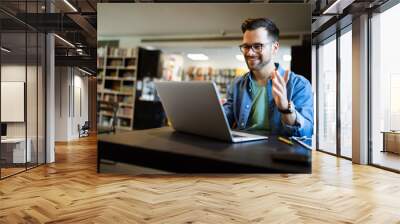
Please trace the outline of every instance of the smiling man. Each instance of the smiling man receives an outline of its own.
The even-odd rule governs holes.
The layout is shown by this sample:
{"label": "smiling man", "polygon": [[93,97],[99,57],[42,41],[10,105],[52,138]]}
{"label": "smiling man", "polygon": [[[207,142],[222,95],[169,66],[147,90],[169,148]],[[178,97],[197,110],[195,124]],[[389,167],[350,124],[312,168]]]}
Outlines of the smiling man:
{"label": "smiling man", "polygon": [[227,101],[224,105],[225,113],[232,128],[237,128],[243,130],[256,130],[267,131],[272,134],[277,134],[289,136],[304,136],[311,137],[313,133],[313,96],[311,86],[308,80],[303,77],[285,69],[281,66],[273,61],[279,49],[279,30],[273,22],[267,18],[258,18],[254,19],[248,19],[242,24],[243,42],[239,47],[245,57],[246,63],[250,71],[246,74],[235,79],[228,93]]}

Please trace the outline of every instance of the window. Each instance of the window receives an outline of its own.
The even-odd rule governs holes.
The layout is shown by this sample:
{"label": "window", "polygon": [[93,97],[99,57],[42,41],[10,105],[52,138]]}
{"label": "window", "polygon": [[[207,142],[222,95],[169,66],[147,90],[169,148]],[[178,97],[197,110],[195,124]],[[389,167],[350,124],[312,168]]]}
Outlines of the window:
{"label": "window", "polygon": [[340,154],[345,157],[352,158],[352,38],[351,25],[348,28],[344,30],[342,35],[340,37],[340,136]]}
{"label": "window", "polygon": [[[2,138],[0,146],[0,178],[4,178],[37,166],[45,162],[45,69],[44,67],[46,58],[45,47],[45,34],[33,28],[28,27],[23,22],[18,21],[6,14],[0,12],[0,17],[8,23],[1,23],[0,36],[1,55],[0,60],[1,103],[0,108],[1,116],[1,132]],[[18,6],[21,10],[21,16],[25,13],[39,13],[44,2],[42,1],[36,1],[34,2],[18,2]],[[15,2],[1,2],[0,7],[10,4],[15,6]]]}
{"label": "window", "polygon": [[370,98],[371,107],[370,116],[371,120],[372,160],[373,164],[397,170],[400,170],[400,132],[395,132],[400,130],[400,69],[398,59],[398,52],[400,52],[400,45],[398,41],[400,38],[400,33],[396,28],[400,19],[400,3],[393,7],[379,14],[375,14],[371,19],[371,99]]}
{"label": "window", "polygon": [[318,88],[318,103],[317,101],[318,108],[318,134],[317,145],[318,149],[324,151],[332,153],[336,153],[337,143],[336,132],[337,134],[336,121],[336,100],[337,96],[336,89],[337,76],[336,71],[336,40],[334,35],[325,42],[327,43],[320,44],[318,50],[318,68],[317,72]]}

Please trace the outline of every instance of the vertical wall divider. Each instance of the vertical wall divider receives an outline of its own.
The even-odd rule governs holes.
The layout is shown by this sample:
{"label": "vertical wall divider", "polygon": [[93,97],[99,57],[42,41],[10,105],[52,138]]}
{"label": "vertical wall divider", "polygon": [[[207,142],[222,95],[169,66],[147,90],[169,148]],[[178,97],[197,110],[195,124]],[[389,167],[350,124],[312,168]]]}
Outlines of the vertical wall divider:
{"label": "vertical wall divider", "polygon": [[[1,109],[2,111],[1,102],[1,91],[2,75],[1,69],[2,67],[2,56],[1,56],[2,54],[0,50],[0,124],[2,124],[1,119]],[[2,151],[2,144],[0,144],[0,181],[2,178],[2,164],[1,160],[2,161],[1,157]],[[0,48],[2,45],[2,23],[0,23]],[[1,133],[1,129],[0,131]]]}
{"label": "vertical wall divider", "polygon": [[[73,120],[75,117],[75,74],[74,67],[71,67],[72,74],[71,78],[72,84],[71,92],[72,94],[71,93],[72,101],[72,108]],[[73,135],[73,132],[72,133]]]}
{"label": "vertical wall divider", "polygon": [[319,44],[316,44],[316,60],[315,58],[316,64],[316,76],[315,74],[316,80],[316,108],[315,106],[316,110],[316,128],[315,132],[316,136],[315,141],[316,139],[316,150],[319,150],[319,62],[318,64],[319,56]]}
{"label": "vertical wall divider", "polygon": [[341,74],[340,55],[340,41],[341,31],[339,27],[337,25],[336,30],[336,153],[338,157],[341,157]]}
{"label": "vertical wall divider", "polygon": [[[26,22],[25,23],[25,77],[24,100],[24,111],[25,131],[25,169],[26,171],[28,167],[27,165],[28,157],[28,153],[27,151],[28,147],[27,134],[28,130],[27,128],[28,124],[27,113],[27,93],[28,69],[28,27]],[[27,20],[27,1],[29,0],[25,0],[25,21],[28,21]]]}
{"label": "vertical wall divider", "polygon": [[[39,164],[39,83],[39,38],[39,30],[37,30],[36,33],[36,166],[40,165]],[[36,13],[39,13],[39,9],[38,7],[39,1],[37,0],[36,3]]]}
{"label": "vertical wall divider", "polygon": [[[47,144],[47,124],[48,126],[47,119],[47,78],[48,74],[47,70],[47,40],[49,33],[45,32],[44,35],[44,69],[42,69],[44,72],[44,78],[42,72],[42,77],[44,84],[44,129],[44,137],[43,135],[44,141],[44,163],[47,163],[47,149],[48,151]],[[45,13],[47,13],[47,0],[46,1]]]}
{"label": "vertical wall divider", "polygon": [[[49,35],[48,31],[44,32],[44,57],[43,55],[44,61],[44,68],[42,72],[42,77],[44,84],[44,133],[44,137],[43,135],[44,143],[44,164],[47,163],[47,151],[49,150],[47,146],[48,146],[47,137],[47,128],[48,130],[47,124],[48,126],[47,117],[47,92],[48,94],[47,85],[48,74],[47,57],[47,52],[48,36]],[[50,4],[50,0],[44,0],[45,2],[45,13],[48,13],[48,9]]]}
{"label": "vertical wall divider", "polygon": [[67,67],[68,81],[68,118],[72,117],[71,116],[71,72],[70,67]]}
{"label": "vertical wall divider", "polygon": [[367,90],[368,88],[367,103],[368,112],[367,120],[368,118],[367,131],[368,135],[367,139],[368,143],[367,164],[373,164],[373,157],[372,126],[372,82],[371,84],[372,76],[372,67],[371,63],[372,49],[372,28],[371,30],[372,24],[371,22],[372,18],[372,12],[370,11],[368,12],[367,27],[367,47],[368,45],[367,62],[368,66],[367,73]]}
{"label": "vertical wall divider", "polygon": [[[60,103],[59,104],[60,118],[62,117],[62,95],[63,94],[59,94],[59,99]],[[58,82],[59,86],[60,93],[62,92],[62,83],[61,85],[62,81],[62,76],[61,73],[58,77],[59,83]]]}

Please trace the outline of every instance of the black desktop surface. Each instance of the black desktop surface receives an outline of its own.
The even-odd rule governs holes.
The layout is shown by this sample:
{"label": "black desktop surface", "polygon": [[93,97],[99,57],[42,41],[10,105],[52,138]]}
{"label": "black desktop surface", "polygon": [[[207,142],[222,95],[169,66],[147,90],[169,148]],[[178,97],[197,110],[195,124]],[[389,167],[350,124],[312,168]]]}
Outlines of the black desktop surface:
{"label": "black desktop surface", "polygon": [[148,101],[137,99],[136,98],[135,104],[134,111],[135,109],[134,116],[135,114],[134,123],[134,129],[137,130],[148,129],[153,128],[157,128],[161,127],[165,125],[166,116],[161,103],[160,101]]}
{"label": "black desktop surface", "polygon": [[229,143],[200,136],[178,132],[168,127],[128,132],[111,135],[98,135],[98,171],[100,171],[101,159],[105,159],[172,172],[183,173],[311,173],[311,150],[295,142],[291,145],[279,141],[276,136],[269,136],[268,140],[239,143]]}

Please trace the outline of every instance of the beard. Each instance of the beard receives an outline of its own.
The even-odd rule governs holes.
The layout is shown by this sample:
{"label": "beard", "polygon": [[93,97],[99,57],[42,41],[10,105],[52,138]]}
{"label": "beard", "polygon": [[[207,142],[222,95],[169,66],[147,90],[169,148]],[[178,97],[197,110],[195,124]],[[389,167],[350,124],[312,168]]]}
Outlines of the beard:
{"label": "beard", "polygon": [[271,62],[271,59],[267,60],[263,60],[261,57],[255,56],[251,56],[253,57],[247,56],[249,57],[245,57],[246,61],[246,63],[250,71],[259,71],[261,70],[267,65]]}

